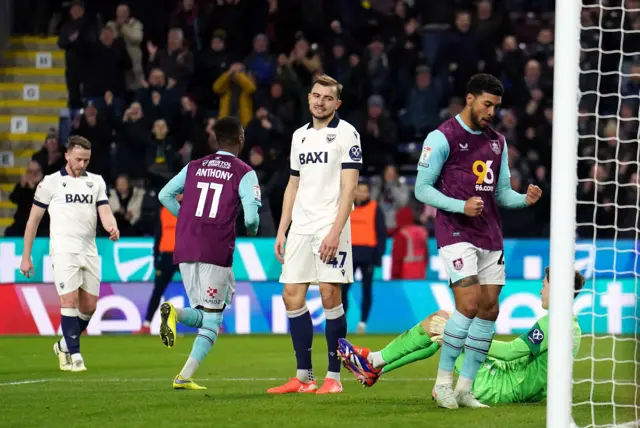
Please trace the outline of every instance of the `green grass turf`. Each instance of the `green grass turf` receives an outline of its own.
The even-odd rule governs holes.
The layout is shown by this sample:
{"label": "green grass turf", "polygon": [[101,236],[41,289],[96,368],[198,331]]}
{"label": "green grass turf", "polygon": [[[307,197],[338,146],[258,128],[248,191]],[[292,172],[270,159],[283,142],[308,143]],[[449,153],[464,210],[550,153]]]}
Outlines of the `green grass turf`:
{"label": "green grass turf", "polygon": [[[395,371],[370,389],[365,389],[355,382],[348,372],[343,371],[344,389],[343,394],[327,396],[305,395],[270,396],[265,393],[266,388],[279,384],[294,373],[294,358],[289,338],[285,336],[232,336],[222,335],[212,352],[196,374],[196,379],[209,388],[205,391],[172,391],[171,381],[181,368],[190,351],[193,336],[180,337],[175,348],[169,350],[163,347],[158,337],[122,336],[82,337],[82,349],[89,372],[83,373],[58,372],[57,359],[52,353],[53,337],[0,337],[0,427],[198,427],[266,427],[334,426],[353,427],[433,427],[480,428],[545,427],[545,404],[503,405],[484,410],[463,409],[451,411],[436,408],[430,397],[440,353],[431,358]],[[615,379],[635,383],[635,361],[640,360],[636,342],[617,342],[614,349],[611,339],[597,339],[595,348],[597,357],[611,357],[615,348],[615,359],[632,361],[615,366]],[[315,338],[314,364],[317,375],[323,376],[326,368],[326,347],[323,335]],[[616,386],[614,396],[617,403],[638,404],[637,388],[629,386]],[[391,340],[390,336],[351,336],[354,343],[379,348]],[[593,401],[611,403],[612,387],[610,383],[593,387]],[[611,380],[613,363],[606,361],[593,365],[594,377],[601,380]],[[609,404],[596,409],[596,423],[603,424],[613,422],[613,406]],[[591,406],[580,406],[573,411],[579,426],[591,423]],[[574,401],[589,400],[591,384],[579,384],[574,387]],[[636,407],[616,409],[617,422],[636,420]],[[574,378],[591,378],[591,362],[576,363]],[[583,340],[581,357],[591,351],[591,340]]]}

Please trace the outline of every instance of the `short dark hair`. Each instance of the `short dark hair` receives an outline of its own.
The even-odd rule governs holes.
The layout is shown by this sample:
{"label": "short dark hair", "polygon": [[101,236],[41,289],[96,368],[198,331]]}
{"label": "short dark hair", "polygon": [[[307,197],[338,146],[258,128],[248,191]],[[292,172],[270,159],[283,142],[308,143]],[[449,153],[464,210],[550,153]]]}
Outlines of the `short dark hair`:
{"label": "short dark hair", "polygon": [[243,129],[241,122],[235,117],[231,116],[227,116],[215,122],[213,128],[217,141],[219,145],[230,146],[238,145],[240,143],[239,139]]}
{"label": "short dark hair", "polygon": [[477,74],[471,77],[467,84],[467,94],[471,94],[475,96],[479,96],[484,92],[497,96],[503,96],[504,88],[499,79],[494,76],[489,74],[481,73],[482,74]]}
{"label": "short dark hair", "polygon": [[365,177],[360,177],[358,181],[358,186],[363,185],[370,189],[370,184],[369,180]]}
{"label": "short dark hair", "polygon": [[[574,279],[574,298],[578,296],[584,285],[586,280],[580,271],[576,270],[575,272]],[[545,276],[548,281],[550,280],[549,271],[550,267],[546,267],[545,270]]]}
{"label": "short dark hair", "polygon": [[80,147],[87,150],[91,150],[91,145],[90,141],[85,138],[80,136],[75,135],[70,137],[69,138],[68,140],[67,151],[71,151],[75,146]]}

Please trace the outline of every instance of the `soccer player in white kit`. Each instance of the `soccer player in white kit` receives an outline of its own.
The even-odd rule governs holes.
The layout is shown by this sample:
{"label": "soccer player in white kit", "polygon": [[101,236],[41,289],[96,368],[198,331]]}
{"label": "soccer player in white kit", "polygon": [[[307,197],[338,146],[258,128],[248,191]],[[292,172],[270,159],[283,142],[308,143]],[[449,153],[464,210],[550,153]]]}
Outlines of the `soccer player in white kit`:
{"label": "soccer player in white kit", "polygon": [[102,224],[113,242],[119,239],[119,229],[108,202],[105,181],[101,176],[85,172],[91,156],[91,143],[83,137],[73,136],[69,138],[65,159],[68,163],[59,171],[48,176],[38,185],[24,235],[24,248],[20,268],[21,273],[28,278],[32,276],[34,271],[31,255],[34,240],[38,226],[47,209],[50,216],[50,254],[53,266],[54,281],[61,301],[61,323],[63,338],[55,343],[53,349],[59,361],[60,370],[78,372],[87,370],[80,352],[80,335],[86,328],[96,308],[100,285],[100,264],[95,240],[97,219],[96,208]]}
{"label": "soccer player in white kit", "polygon": [[[336,111],[340,105],[341,85],[329,76],[323,75],[315,80],[308,98],[312,122],[296,130],[292,138],[290,179],[284,195],[282,214],[275,245],[276,255],[283,265],[280,282],[284,283],[283,298],[290,324],[290,330],[297,362],[297,375],[283,385],[271,388],[267,392],[272,394],[295,393],[313,393],[324,394],[341,392],[340,363],[337,357],[338,339],[346,337],[347,327],[341,296],[341,285],[353,282],[350,223],[348,219],[353,208],[355,192],[362,163],[362,154],[359,136],[354,127],[337,116]],[[319,284],[326,321],[325,333],[327,341],[329,362],[328,373],[322,386],[318,390],[310,361],[314,326],[305,300],[310,283]],[[289,235],[284,237],[290,225]]]}

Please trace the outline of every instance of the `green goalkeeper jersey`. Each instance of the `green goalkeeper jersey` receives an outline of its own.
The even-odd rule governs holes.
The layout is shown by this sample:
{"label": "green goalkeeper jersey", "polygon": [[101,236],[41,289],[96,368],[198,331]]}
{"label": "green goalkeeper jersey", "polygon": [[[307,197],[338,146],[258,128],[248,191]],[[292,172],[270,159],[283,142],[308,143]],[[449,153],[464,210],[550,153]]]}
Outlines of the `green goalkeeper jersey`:
{"label": "green goalkeeper jersey", "polygon": [[[540,401],[546,398],[547,384],[548,340],[549,323],[548,316],[544,316],[526,333],[510,342],[505,342],[494,340],[491,345],[486,361],[479,371],[473,385],[474,394],[482,403],[500,403],[533,402]],[[581,338],[581,330],[578,324],[577,318],[574,317],[573,332],[573,356],[575,357],[579,349]],[[455,364],[458,371],[462,364],[463,354]]]}

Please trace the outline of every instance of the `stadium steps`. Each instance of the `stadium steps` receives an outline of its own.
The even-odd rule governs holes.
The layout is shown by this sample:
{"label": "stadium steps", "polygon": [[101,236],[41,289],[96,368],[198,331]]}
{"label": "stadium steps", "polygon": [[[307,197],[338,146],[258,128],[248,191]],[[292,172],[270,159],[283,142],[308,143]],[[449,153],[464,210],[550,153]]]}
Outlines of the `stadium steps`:
{"label": "stadium steps", "polygon": [[51,127],[57,127],[58,121],[58,116],[44,116],[36,115],[20,116],[0,115],[0,133],[10,133],[12,126],[12,120],[14,120],[18,117],[22,119],[30,132],[39,133],[47,133]]}
{"label": "stadium steps", "polygon": [[11,224],[15,208],[8,200],[8,196],[25,171],[32,154],[41,148],[49,128],[58,128],[60,111],[66,108],[67,93],[64,76],[64,52],[57,47],[57,37],[42,38],[29,36],[10,38],[8,49],[3,52],[3,67],[0,67],[0,152],[13,152],[13,156],[2,157],[7,163],[0,165],[0,234],[3,234],[5,227]]}
{"label": "stadium steps", "polygon": [[37,115],[44,115],[49,116],[58,115],[61,110],[66,108],[67,104],[66,100],[43,100],[36,102],[19,99],[4,100],[0,99],[0,115]]}
{"label": "stadium steps", "polygon": [[[34,50],[6,50],[3,55],[3,63],[9,67],[32,67],[38,61],[43,61],[42,51]],[[64,68],[64,51],[56,51],[50,52],[49,50],[45,51],[51,53],[51,60],[53,67]],[[48,58],[44,60],[48,62]]]}
{"label": "stadium steps", "polygon": [[0,81],[7,82],[15,82],[28,84],[47,83],[56,83],[63,84],[65,83],[64,74],[64,69],[40,69],[25,67],[4,67],[0,69]]}
{"label": "stadium steps", "polygon": [[4,83],[0,83],[0,100],[8,100],[6,101],[16,100],[20,101],[37,91],[39,96],[39,101],[34,101],[30,104],[36,104],[42,101],[61,101],[66,102],[67,96],[67,92],[66,85],[54,83],[46,83],[38,85],[27,85],[20,83],[12,83],[6,82]]}
{"label": "stadium steps", "polygon": [[17,208],[15,204],[14,204],[8,200],[0,200],[0,218],[12,218],[14,214],[16,208]]}
{"label": "stadium steps", "polygon": [[10,183],[4,183],[0,184],[0,201],[7,201],[9,200],[9,196],[13,190],[15,185],[16,184]]}

